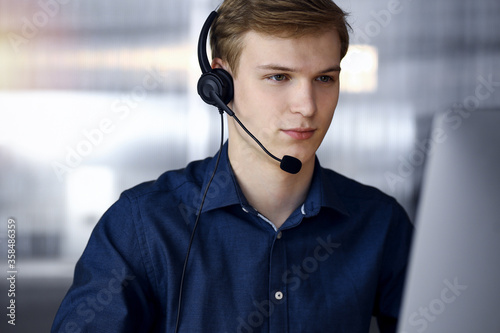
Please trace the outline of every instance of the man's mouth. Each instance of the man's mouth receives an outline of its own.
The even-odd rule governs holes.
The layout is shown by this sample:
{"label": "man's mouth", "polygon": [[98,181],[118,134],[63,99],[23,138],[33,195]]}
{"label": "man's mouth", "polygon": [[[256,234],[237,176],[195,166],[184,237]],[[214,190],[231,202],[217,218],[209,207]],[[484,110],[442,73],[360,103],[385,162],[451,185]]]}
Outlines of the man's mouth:
{"label": "man's mouth", "polygon": [[292,129],[282,130],[284,133],[297,140],[306,140],[310,138],[314,135],[315,131],[315,129],[311,128],[294,128]]}

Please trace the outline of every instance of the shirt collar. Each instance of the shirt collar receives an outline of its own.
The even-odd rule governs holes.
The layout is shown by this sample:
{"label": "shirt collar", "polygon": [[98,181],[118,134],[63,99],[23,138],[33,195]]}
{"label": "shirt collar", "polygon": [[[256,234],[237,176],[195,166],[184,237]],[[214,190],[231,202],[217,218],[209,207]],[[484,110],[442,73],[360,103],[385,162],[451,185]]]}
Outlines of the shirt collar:
{"label": "shirt collar", "polygon": [[[205,171],[204,180],[201,190],[203,194],[209,181],[215,167],[218,154],[221,154],[219,163],[216,174],[210,186],[202,211],[204,212],[233,205],[240,205],[247,208],[248,204],[241,191],[237,182],[231,166],[228,155],[228,143],[226,142],[222,148],[209,162]],[[322,207],[327,207],[335,210],[345,215],[349,214],[336,190],[336,186],[332,183],[331,178],[324,174],[326,170],[321,167],[319,161],[316,156],[313,177],[307,198],[301,208],[306,217],[317,215]]]}
{"label": "shirt collar", "polygon": [[315,166],[312,180],[308,195],[303,205],[302,210],[306,217],[317,215],[322,207],[325,207],[333,209],[343,214],[348,216],[349,212],[343,203],[341,198],[337,191],[337,187],[338,187],[326,173],[328,170],[322,168],[317,157],[315,158]]}
{"label": "shirt collar", "polygon": [[220,159],[214,179],[213,179],[206,197],[202,212],[206,212],[212,210],[241,203],[238,194],[238,188],[228,157],[228,143],[226,141],[221,150],[211,159],[206,168],[203,183],[201,189],[202,196],[215,168],[218,155],[220,154]]}

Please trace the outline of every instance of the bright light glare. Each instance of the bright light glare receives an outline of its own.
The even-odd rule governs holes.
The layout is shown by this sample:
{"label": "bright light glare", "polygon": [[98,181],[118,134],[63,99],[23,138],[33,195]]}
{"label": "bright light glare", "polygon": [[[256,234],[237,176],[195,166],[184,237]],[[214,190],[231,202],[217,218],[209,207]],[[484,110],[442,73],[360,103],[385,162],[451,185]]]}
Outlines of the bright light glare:
{"label": "bright light glare", "polygon": [[111,205],[116,198],[115,187],[115,180],[113,172],[109,169],[105,167],[81,167],[68,176],[67,187],[67,215],[65,240],[63,252],[68,257],[80,255],[83,250],[90,234],[95,224],[104,211]]}
{"label": "bright light glare", "polygon": [[71,93],[43,92],[10,92],[8,93],[0,93],[2,104],[0,128],[0,145],[9,148],[16,153],[36,162],[50,161],[64,154],[66,145],[72,142],[67,140],[79,133],[84,124],[90,121],[89,117],[85,117],[95,108],[96,102],[90,99],[86,102],[75,103],[75,98],[77,94]]}
{"label": "bright light glare", "polygon": [[376,47],[369,45],[351,45],[348,52],[342,61],[342,70],[340,76],[341,90],[347,92],[359,93],[364,92],[374,92],[377,90],[378,80],[378,52]]}

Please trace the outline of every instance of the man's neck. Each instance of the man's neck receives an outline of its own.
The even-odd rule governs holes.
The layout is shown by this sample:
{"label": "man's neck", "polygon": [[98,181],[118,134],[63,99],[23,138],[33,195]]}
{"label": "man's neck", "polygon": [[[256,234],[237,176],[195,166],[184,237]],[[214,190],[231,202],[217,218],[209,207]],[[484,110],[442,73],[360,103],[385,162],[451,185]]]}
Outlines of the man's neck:
{"label": "man's neck", "polygon": [[254,151],[248,152],[254,149],[247,149],[245,153],[229,144],[229,157],[235,176],[242,191],[249,204],[273,223],[276,228],[280,228],[293,211],[304,202],[308,192],[314,169],[314,161],[309,161],[304,163],[300,172],[294,175],[281,170],[278,163],[267,156]]}

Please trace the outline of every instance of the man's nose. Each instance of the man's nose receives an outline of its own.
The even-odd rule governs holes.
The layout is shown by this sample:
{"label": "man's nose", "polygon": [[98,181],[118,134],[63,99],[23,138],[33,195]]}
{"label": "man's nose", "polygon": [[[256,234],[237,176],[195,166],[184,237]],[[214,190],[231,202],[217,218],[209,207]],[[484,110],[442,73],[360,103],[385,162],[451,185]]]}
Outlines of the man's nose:
{"label": "man's nose", "polygon": [[291,92],[290,100],[290,104],[291,112],[295,113],[299,113],[306,117],[310,117],[315,114],[317,110],[315,94],[313,83],[305,80],[296,83],[293,88]]}

